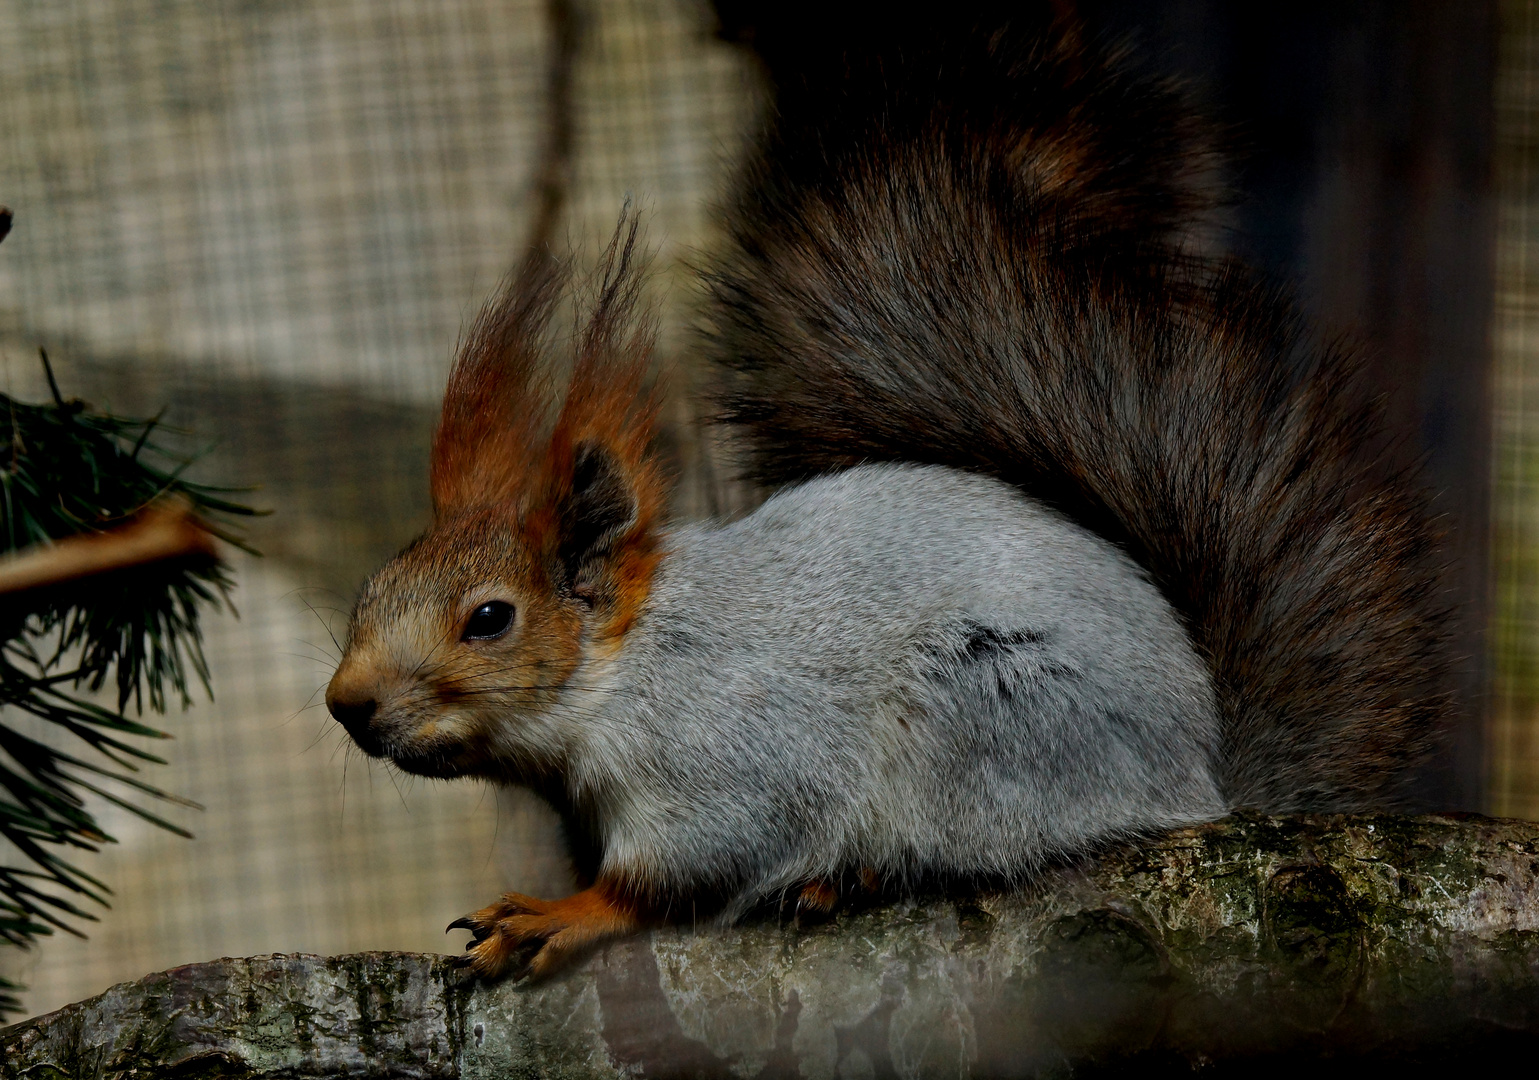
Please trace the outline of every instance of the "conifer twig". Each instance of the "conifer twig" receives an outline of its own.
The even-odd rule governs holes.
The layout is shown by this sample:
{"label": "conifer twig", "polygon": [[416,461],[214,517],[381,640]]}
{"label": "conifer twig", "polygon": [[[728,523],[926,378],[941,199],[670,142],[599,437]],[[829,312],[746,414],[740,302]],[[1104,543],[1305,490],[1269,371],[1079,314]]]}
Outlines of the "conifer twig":
{"label": "conifer twig", "polygon": [[103,532],[79,534],[45,545],[36,545],[16,554],[0,557],[0,595],[42,588],[115,570],[184,557],[218,557],[214,539],[183,500],[164,500],[151,505],[127,523]]}

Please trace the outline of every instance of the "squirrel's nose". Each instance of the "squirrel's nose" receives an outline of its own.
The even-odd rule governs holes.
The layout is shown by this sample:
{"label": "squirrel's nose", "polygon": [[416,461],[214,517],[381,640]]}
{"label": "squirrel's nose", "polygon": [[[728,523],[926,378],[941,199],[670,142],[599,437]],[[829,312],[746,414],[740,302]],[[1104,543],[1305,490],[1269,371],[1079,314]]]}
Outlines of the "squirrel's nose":
{"label": "squirrel's nose", "polygon": [[373,698],[354,698],[337,695],[328,694],[327,706],[332,716],[355,738],[366,733],[377,708],[377,701]]}

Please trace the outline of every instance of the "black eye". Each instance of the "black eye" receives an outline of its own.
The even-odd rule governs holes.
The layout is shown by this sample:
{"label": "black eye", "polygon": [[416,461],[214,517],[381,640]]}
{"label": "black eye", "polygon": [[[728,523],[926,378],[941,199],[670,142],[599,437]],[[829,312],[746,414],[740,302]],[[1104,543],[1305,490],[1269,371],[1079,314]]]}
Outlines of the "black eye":
{"label": "black eye", "polygon": [[488,640],[500,637],[510,628],[514,615],[513,605],[499,601],[492,601],[482,605],[475,610],[467,621],[462,636],[462,640]]}

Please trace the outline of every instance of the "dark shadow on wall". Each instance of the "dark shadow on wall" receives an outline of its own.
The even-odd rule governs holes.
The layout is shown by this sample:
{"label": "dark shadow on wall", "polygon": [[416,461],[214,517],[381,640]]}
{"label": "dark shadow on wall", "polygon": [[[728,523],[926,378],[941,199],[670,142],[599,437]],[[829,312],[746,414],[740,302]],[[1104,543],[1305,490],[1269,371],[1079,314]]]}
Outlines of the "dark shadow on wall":
{"label": "dark shadow on wall", "polygon": [[[240,500],[271,513],[240,524],[255,548],[290,567],[302,583],[331,593],[328,606],[347,608],[364,577],[425,527],[431,514],[426,483],[428,452],[437,407],[384,400],[347,385],[303,384],[290,379],[228,374],[206,366],[144,358],[101,358],[66,340],[49,339],[49,350],[64,395],[123,416],[160,416],[167,431],[160,442],[195,460],[189,473],[199,481],[248,488]],[[26,354],[19,342],[11,354]]]}
{"label": "dark shadow on wall", "polygon": [[[241,500],[270,513],[238,524],[253,545],[267,557],[283,563],[304,586],[324,591],[326,608],[349,610],[362,581],[429,525],[432,512],[428,489],[429,452],[439,405],[385,399],[356,384],[309,384],[278,377],[232,374],[212,366],[149,358],[98,357],[72,341],[53,338],[47,343],[63,394],[125,417],[161,416],[163,445],[195,460],[188,474],[202,482],[246,488]],[[658,443],[674,479],[675,514],[682,517],[724,513],[751,496],[732,487],[686,410],[675,407],[664,416]],[[24,357],[33,346],[0,335],[0,347]],[[338,617],[332,629],[339,634],[346,621]],[[29,396],[40,400],[47,392],[40,388]]]}

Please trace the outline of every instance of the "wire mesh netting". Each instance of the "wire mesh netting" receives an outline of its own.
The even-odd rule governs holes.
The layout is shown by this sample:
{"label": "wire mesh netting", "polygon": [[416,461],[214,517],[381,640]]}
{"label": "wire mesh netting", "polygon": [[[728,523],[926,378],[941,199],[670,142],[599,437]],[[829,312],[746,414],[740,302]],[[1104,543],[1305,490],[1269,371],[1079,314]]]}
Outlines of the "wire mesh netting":
{"label": "wire mesh netting", "polygon": [[1539,818],[1539,2],[1511,0],[1502,6],[1501,46],[1495,92],[1497,144],[1496,154],[1498,205],[1496,303],[1493,333],[1496,363],[1494,385],[1493,553],[1496,599],[1491,637],[1495,681],[1491,717],[1491,811],[1497,814]]}
{"label": "wire mesh netting", "polygon": [[[318,703],[357,582],[427,521],[426,456],[436,402],[459,332],[553,205],[556,243],[595,254],[628,197],[641,209],[660,272],[665,344],[679,341],[690,299],[674,269],[707,239],[708,204],[753,116],[758,87],[743,55],[714,39],[705,7],[682,0],[453,0],[427,5],[398,0],[0,0],[0,200],[17,211],[16,229],[0,251],[0,386],[21,398],[47,395],[35,349],[51,350],[64,391],[123,415],[165,414],[203,455],[199,477],[260,487],[246,498],[274,512],[249,530],[264,559],[234,558],[240,619],[210,618],[206,638],[216,699],[164,720],[175,737],[152,781],[207,808],[171,814],[199,837],[190,843],[108,808],[100,814],[115,840],[88,868],[114,888],[113,906],[82,940],[56,935],[34,950],[0,949],[0,973],[27,984],[26,1011],[41,1012],[151,970],[225,954],[445,948],[439,926],[507,888],[559,892],[570,873],[548,810],[515,793],[405,779],[351,752]],[[687,416],[691,371],[674,371],[681,514],[715,511],[733,502]],[[564,123],[571,137],[565,153],[550,137]]]}

